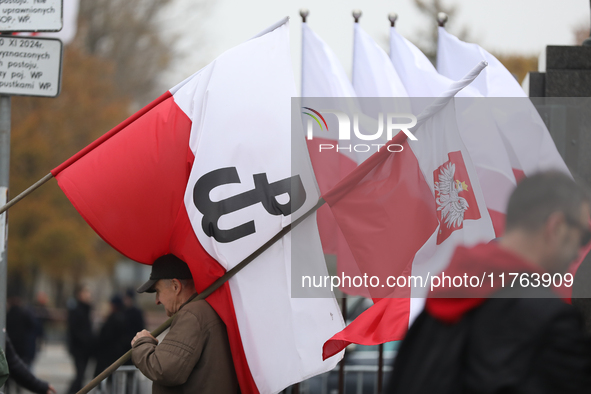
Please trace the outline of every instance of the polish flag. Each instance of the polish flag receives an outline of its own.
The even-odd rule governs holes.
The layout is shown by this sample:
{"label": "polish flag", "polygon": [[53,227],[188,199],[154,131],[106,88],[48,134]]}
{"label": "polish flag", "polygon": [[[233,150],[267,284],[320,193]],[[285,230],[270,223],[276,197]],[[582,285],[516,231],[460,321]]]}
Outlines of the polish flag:
{"label": "polish flag", "polygon": [[[226,52],[200,71],[172,89],[53,171],[61,188],[82,216],[104,240],[130,259],[149,265],[162,254],[173,253],[189,264],[199,293],[317,203],[319,196],[303,139],[291,140],[291,98],[295,93],[289,46],[288,26],[285,19],[256,37]],[[226,324],[238,379],[243,393],[276,393],[288,386],[333,368],[339,360],[322,361],[322,344],[345,326],[335,298],[312,299],[291,297],[291,262],[305,264],[318,275],[327,275],[315,219],[312,215],[263,253],[207,299]]]}
{"label": "polish flag", "polygon": [[[489,212],[495,228],[496,235],[501,236],[504,230],[505,214],[509,196],[516,185],[515,177],[511,166],[510,159],[495,121],[493,112],[490,110],[488,101],[481,99],[482,95],[470,85],[456,94],[463,99],[456,100],[456,106],[458,126],[462,139],[472,158]],[[395,27],[391,27],[390,34],[390,58],[406,89],[411,97],[436,97],[442,94],[452,85],[452,80],[438,73],[427,57],[413,44],[398,33]],[[412,101],[413,104],[422,104],[430,100],[417,99]],[[486,68],[483,73],[487,72]]]}
{"label": "polish flag", "polygon": [[496,113],[495,120],[506,148],[517,181],[524,177],[543,170],[557,170],[570,174],[553,141],[543,121],[516,79],[509,72],[495,57],[476,44],[467,43],[448,33],[443,27],[439,27],[437,66],[439,73],[451,79],[456,79],[460,77],[476,64],[481,61],[486,61],[489,65],[473,83],[473,88],[485,97],[493,97],[498,99],[487,101],[488,105],[493,107]]}
{"label": "polish flag", "polygon": [[428,277],[439,273],[447,264],[456,246],[489,241],[495,237],[493,228],[470,155],[463,143],[457,128],[453,96],[472,81],[483,67],[483,63],[461,81],[456,83],[421,114],[413,131],[418,140],[411,141],[401,132],[389,143],[402,144],[404,150],[396,154],[383,150],[366,161],[323,198],[328,202],[363,272],[379,278],[379,283],[374,281],[369,290],[376,303],[343,330],[324,344],[324,357],[331,357],[352,342],[368,345],[373,345],[403,338],[409,323],[409,298],[425,297],[428,288],[388,285],[388,278],[419,277],[426,281]]}

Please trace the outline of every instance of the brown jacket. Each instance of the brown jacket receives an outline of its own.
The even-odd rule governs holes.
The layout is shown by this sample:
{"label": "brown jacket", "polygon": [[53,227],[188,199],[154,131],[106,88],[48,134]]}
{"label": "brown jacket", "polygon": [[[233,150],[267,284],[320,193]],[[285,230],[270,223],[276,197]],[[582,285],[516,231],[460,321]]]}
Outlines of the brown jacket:
{"label": "brown jacket", "polygon": [[173,319],[169,332],[159,345],[154,339],[147,337],[142,337],[135,342],[132,348],[132,358],[133,362],[141,372],[153,382],[152,394],[185,393],[238,393],[238,385],[232,359],[225,325],[210,305],[204,300],[190,302],[194,295],[187,303],[183,304]]}

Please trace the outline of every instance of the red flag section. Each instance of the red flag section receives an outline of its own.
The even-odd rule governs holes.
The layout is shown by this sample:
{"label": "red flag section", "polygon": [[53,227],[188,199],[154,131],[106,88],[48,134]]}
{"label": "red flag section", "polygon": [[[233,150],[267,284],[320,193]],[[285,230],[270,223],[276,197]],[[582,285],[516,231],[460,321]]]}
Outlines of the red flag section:
{"label": "red flag section", "polygon": [[[358,167],[345,179],[323,197],[329,204],[349,244],[361,271],[369,276],[377,276],[382,284],[386,282],[387,276],[410,275],[415,254],[435,231],[438,225],[434,197],[421,172],[416,158],[407,143],[405,134],[400,132],[392,141]],[[339,333],[326,342],[323,348],[323,358],[327,358],[339,352],[351,343],[373,345],[402,339],[408,329],[410,312],[410,288],[397,288],[394,295],[389,287],[369,288],[375,304]],[[402,144],[404,150],[399,153],[391,153],[386,148],[393,144]],[[389,296],[397,298],[381,298]]]}

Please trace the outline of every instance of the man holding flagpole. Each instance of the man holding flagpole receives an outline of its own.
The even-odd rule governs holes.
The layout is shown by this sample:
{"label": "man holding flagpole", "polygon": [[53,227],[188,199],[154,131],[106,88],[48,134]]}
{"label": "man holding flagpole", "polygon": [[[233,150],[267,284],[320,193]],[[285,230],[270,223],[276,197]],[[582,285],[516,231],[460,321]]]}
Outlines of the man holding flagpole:
{"label": "man holding flagpole", "polygon": [[156,293],[156,304],[162,304],[169,317],[175,315],[170,330],[161,343],[146,330],[139,332],[132,340],[132,360],[139,370],[153,382],[153,393],[238,393],[238,383],[232,360],[231,352],[225,325],[215,311],[205,300],[193,301],[197,294],[190,269],[185,262],[172,254],[168,254],[158,258],[153,264],[150,279],[138,289],[138,292]]}

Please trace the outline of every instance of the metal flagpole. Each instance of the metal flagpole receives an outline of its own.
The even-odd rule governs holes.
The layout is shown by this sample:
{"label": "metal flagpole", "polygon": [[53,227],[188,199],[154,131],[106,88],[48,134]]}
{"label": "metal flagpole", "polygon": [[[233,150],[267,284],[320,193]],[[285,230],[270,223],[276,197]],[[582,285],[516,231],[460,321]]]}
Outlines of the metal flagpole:
{"label": "metal flagpole", "polygon": [[[343,357],[339,364],[339,369],[338,392],[340,394],[344,394],[345,390],[345,386],[344,371],[346,355],[346,349]],[[347,319],[347,294],[343,293],[341,308],[342,315],[346,325]]]}
{"label": "metal flagpole", "polygon": [[[276,242],[286,235],[294,228],[321,207],[325,202],[324,198],[319,198],[317,204],[292,223],[284,228],[262,246],[225,274],[212,283],[209,287],[192,300],[191,302],[201,300],[206,298],[250,263]],[[90,382],[80,390],[77,394],[86,394],[119,368],[123,364],[130,359],[132,350],[131,349],[97,376]],[[170,326],[175,315],[173,315],[160,326],[150,333],[152,336],[156,337],[163,333]]]}
{"label": "metal flagpole", "polygon": [[300,89],[301,95],[303,98],[304,79],[304,52],[305,54],[304,45],[305,45],[304,41],[304,37],[303,24],[306,23],[306,20],[309,14],[309,10],[304,8],[300,10],[300,15],[302,19],[302,37],[301,44],[302,42],[301,49],[301,73],[300,71],[301,79],[300,83],[301,91]]}
{"label": "metal flagpole", "polygon": [[1,205],[0,211],[0,215],[2,214],[18,202],[35,190],[41,186],[49,180],[53,178],[53,174],[49,173],[41,179],[21,193],[16,197],[7,203],[4,201],[5,205]]}
{"label": "metal flagpole", "polygon": [[[0,203],[6,202],[8,194],[9,182],[10,156],[11,97],[3,95],[0,98]],[[7,296],[6,298],[7,282],[7,240],[8,228],[7,213],[0,214],[0,346],[4,349],[5,345],[6,310]]]}
{"label": "metal flagpole", "polygon": [[384,357],[383,359],[384,344],[379,344],[378,349],[379,354],[378,363],[377,384],[377,391],[378,393],[382,393],[383,381],[383,371]]}

